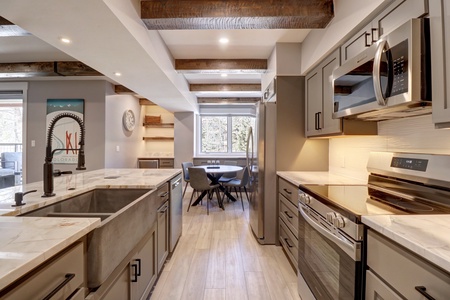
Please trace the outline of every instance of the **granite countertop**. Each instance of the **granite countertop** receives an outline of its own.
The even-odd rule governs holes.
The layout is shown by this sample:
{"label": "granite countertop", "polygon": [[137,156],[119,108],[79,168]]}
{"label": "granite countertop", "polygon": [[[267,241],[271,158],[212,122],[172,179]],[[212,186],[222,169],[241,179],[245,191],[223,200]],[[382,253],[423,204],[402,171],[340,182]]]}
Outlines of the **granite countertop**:
{"label": "granite countertop", "polygon": [[[96,188],[156,188],[181,173],[181,169],[103,169],[58,177],[54,179],[55,197],[42,198],[43,190],[43,182],[37,182],[0,190],[0,250],[0,290],[82,237],[100,225],[100,218],[56,218],[22,217],[15,216],[65,199]],[[14,202],[14,193],[19,192],[24,192],[35,189],[38,191],[24,196],[25,205],[20,207],[10,207]],[[75,188],[73,191],[68,188]]]}
{"label": "granite countertop", "polygon": [[380,215],[376,216],[362,216],[362,222],[371,228],[408,249],[418,255],[431,262],[450,273],[450,235],[447,233],[450,232],[450,215]]}
{"label": "granite countertop", "polygon": [[364,181],[359,179],[344,176],[328,172],[314,171],[278,171],[277,175],[297,186],[304,184],[317,184],[321,185],[328,184],[334,184],[363,185],[367,183],[367,180]]}

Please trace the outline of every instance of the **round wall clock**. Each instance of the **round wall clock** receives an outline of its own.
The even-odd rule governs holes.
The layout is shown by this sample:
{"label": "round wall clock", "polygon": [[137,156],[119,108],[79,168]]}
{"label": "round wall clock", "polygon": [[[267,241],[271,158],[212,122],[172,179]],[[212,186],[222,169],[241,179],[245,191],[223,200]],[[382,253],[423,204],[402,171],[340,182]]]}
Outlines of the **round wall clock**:
{"label": "round wall clock", "polygon": [[128,131],[132,131],[135,127],[136,122],[135,120],[135,116],[132,110],[126,110],[123,115],[123,117],[122,119],[124,128]]}

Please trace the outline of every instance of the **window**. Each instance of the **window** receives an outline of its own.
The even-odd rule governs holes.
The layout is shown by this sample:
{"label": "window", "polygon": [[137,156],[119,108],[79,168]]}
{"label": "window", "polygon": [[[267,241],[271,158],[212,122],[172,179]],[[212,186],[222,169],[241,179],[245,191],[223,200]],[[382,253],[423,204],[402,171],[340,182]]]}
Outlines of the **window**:
{"label": "window", "polygon": [[250,126],[255,127],[255,118],[249,115],[213,116],[202,115],[200,118],[200,154],[209,155],[207,154],[243,155],[246,151],[247,135]]}

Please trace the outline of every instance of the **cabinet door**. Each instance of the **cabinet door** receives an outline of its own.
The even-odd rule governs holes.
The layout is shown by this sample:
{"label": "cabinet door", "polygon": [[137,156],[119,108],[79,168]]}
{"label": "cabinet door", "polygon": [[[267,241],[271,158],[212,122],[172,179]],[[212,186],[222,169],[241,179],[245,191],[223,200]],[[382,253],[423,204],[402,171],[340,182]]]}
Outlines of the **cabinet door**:
{"label": "cabinet door", "polygon": [[341,126],[342,122],[341,119],[333,119],[332,115],[334,111],[333,82],[332,73],[335,69],[339,67],[340,63],[340,53],[338,49],[330,55],[321,65],[322,78],[323,98],[323,103],[322,116],[321,122],[322,134],[330,134],[337,133],[341,132]]}
{"label": "cabinet door", "polygon": [[156,255],[157,251],[157,247],[156,224],[152,229],[148,240],[134,257],[130,263],[131,281],[131,285],[132,299],[134,300],[146,298],[155,282],[157,277],[157,259]]}
{"label": "cabinet door", "polygon": [[129,263],[120,274],[116,280],[113,284],[104,295],[102,299],[113,300],[126,300],[131,299],[130,296],[130,266]]}
{"label": "cabinet door", "polygon": [[385,299],[400,300],[403,299],[396,294],[393,290],[384,283],[374,274],[369,270],[366,273],[366,287],[365,300],[378,300]]}
{"label": "cabinet door", "polygon": [[319,66],[309,73],[306,77],[306,136],[311,136],[315,135],[320,134],[319,121],[320,114],[322,113],[322,78]]}
{"label": "cabinet door", "polygon": [[342,64],[348,60],[354,57],[372,45],[373,41],[373,36],[374,30],[371,24],[368,24],[361,30],[341,46],[341,60]]}
{"label": "cabinet door", "polygon": [[169,204],[167,200],[158,210],[157,236],[157,249],[158,273],[160,272],[165,262],[169,252],[169,214],[168,216],[169,210]]}
{"label": "cabinet door", "polygon": [[440,1],[414,0],[398,0],[393,3],[385,10],[372,21],[372,26],[374,30],[374,40],[376,40],[380,37],[390,32],[406,22],[412,18],[418,18],[427,14],[428,14],[428,2],[442,2]]}
{"label": "cabinet door", "polygon": [[430,19],[431,45],[432,79],[432,95],[433,99],[432,112],[432,117],[436,128],[446,128],[450,127],[450,29],[450,3],[447,1],[430,1]]}

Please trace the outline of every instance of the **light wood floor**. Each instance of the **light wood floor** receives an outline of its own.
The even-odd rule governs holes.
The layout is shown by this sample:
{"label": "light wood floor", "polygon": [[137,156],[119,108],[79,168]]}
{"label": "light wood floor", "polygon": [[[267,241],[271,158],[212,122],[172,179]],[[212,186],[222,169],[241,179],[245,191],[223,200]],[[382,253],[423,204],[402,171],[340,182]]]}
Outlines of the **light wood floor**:
{"label": "light wood floor", "polygon": [[276,300],[283,299],[300,299],[297,290],[297,277],[280,246],[270,245],[260,245],[253,236],[248,221],[248,204],[244,194],[244,205],[245,209],[243,213],[240,200],[234,203],[225,201],[225,211],[220,210],[214,197],[211,203],[210,214],[206,215],[206,201],[186,212],[191,194],[188,189],[184,198],[183,233],[171,258],[166,264],[150,299],[192,299],[217,300],[270,299]]}

